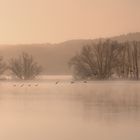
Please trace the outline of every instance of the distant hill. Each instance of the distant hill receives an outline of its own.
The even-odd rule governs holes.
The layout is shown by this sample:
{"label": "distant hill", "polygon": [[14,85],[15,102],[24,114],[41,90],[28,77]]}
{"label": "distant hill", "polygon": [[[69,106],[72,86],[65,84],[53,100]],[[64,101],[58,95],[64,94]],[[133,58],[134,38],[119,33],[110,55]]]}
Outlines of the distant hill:
{"label": "distant hill", "polygon": [[[100,39],[86,40],[80,39],[82,40],[71,40],[56,44],[31,44],[7,45],[0,45],[0,55],[5,57],[4,58],[7,60],[13,57],[15,57],[22,53],[23,52],[27,52],[33,55],[38,63],[43,66],[43,74],[70,74],[71,72],[68,66],[68,63],[71,58],[77,53],[80,51],[83,46],[87,44],[91,44],[91,43],[99,40]],[[113,37],[110,39],[116,40],[120,42],[136,40],[136,41],[140,41],[140,32],[136,33],[132,33],[124,35]],[[106,39],[104,38],[103,38],[101,39]]]}

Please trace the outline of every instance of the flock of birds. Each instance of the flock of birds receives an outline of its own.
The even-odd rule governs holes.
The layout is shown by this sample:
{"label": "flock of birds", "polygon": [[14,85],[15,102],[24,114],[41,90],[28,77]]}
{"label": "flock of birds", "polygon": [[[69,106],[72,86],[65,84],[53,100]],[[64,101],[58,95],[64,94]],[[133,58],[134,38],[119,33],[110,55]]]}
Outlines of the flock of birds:
{"label": "flock of birds", "polygon": [[[29,87],[34,86],[36,87],[40,85],[39,84],[35,84],[35,85],[28,84],[27,86]],[[18,86],[23,87],[26,86],[24,85],[26,84],[22,84]],[[15,87],[19,85],[15,84],[13,86]]]}
{"label": "flock of birds", "polygon": [[[72,84],[73,84],[76,82],[74,81],[69,82]],[[56,84],[60,83],[60,81],[57,81]],[[83,83],[87,83],[87,81],[83,81]]]}
{"label": "flock of birds", "polygon": [[[34,87],[32,86],[37,87],[40,85],[38,84],[33,84],[35,85],[29,84],[27,85],[23,84],[19,85],[15,84],[12,86],[17,87],[15,86],[23,87],[25,86],[32,87],[30,86]],[[74,81],[70,81],[70,84],[74,84],[76,82]],[[61,81],[56,81],[55,84],[59,84],[60,82]],[[83,83],[87,83],[87,81],[83,81]]]}

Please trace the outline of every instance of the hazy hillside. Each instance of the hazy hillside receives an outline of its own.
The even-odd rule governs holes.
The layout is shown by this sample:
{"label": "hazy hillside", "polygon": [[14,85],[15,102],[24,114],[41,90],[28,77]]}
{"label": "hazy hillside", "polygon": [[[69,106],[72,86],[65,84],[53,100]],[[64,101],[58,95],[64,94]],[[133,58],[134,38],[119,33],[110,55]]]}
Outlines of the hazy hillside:
{"label": "hazy hillside", "polygon": [[[70,71],[68,66],[68,62],[72,56],[73,57],[77,52],[79,52],[81,48],[85,45],[93,42],[94,41],[98,41],[98,39],[93,39],[95,40],[73,40],[67,41],[57,44],[42,44],[18,45],[0,45],[0,55],[5,57],[4,58],[7,60],[12,57],[13,57],[17,56],[23,52],[27,52],[31,54],[35,57],[36,61],[42,65],[44,69],[43,73],[46,74],[70,74]],[[130,34],[117,36],[112,38],[112,39],[117,40],[121,42],[129,40],[131,41],[134,40],[140,41],[140,33],[132,33]]]}

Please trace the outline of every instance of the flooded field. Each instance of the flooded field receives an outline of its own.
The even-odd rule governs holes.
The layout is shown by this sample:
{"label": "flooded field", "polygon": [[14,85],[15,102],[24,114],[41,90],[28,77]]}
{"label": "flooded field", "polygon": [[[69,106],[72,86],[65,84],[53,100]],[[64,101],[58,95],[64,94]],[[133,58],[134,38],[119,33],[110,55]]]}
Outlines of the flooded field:
{"label": "flooded field", "polygon": [[112,81],[104,82],[100,81],[83,83],[85,82],[75,82],[73,83],[69,80],[62,80],[57,83],[56,79],[50,80],[46,81],[24,82],[0,82],[0,139],[3,140],[133,140],[140,140],[140,134],[139,132],[140,128],[140,82],[131,81],[129,82]]}

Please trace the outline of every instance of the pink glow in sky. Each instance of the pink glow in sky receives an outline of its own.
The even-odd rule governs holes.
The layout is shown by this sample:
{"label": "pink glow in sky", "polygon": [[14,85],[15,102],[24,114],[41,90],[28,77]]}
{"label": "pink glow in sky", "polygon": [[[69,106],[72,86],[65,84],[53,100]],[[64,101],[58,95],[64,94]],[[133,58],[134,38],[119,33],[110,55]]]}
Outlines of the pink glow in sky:
{"label": "pink glow in sky", "polygon": [[125,33],[134,32],[140,32],[140,0],[0,0],[0,44],[4,43],[8,44],[19,43],[43,43],[48,42],[55,43],[71,39],[91,39],[95,38],[102,37],[117,35]]}

